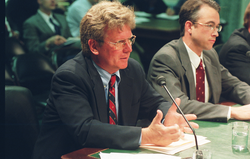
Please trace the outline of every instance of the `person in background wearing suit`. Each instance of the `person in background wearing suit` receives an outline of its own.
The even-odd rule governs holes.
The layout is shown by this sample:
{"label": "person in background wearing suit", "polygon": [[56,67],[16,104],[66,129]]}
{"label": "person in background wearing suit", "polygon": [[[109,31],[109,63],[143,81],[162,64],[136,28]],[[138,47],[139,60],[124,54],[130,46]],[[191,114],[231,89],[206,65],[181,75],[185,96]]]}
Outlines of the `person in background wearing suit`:
{"label": "person in background wearing suit", "polygon": [[[159,76],[164,76],[166,79],[166,86],[173,95],[174,98],[180,98],[182,102],[180,105],[184,113],[192,113],[197,115],[197,119],[205,120],[222,121],[227,122],[231,117],[240,120],[250,120],[250,86],[230,74],[229,71],[220,64],[217,53],[213,48],[216,38],[221,30],[219,13],[220,7],[214,0],[187,0],[181,8],[179,15],[179,20],[181,27],[181,38],[170,42],[165,45],[156,53],[151,62],[147,78],[148,80],[153,86],[166,100],[170,99],[168,95],[154,80]],[[240,107],[232,107],[220,105],[219,102],[221,96],[240,104],[245,105]]]}
{"label": "person in background wearing suit", "polygon": [[42,53],[46,55],[48,55],[55,47],[65,43],[67,38],[72,37],[66,20],[65,16],[64,16],[60,14],[52,13],[52,10],[55,9],[56,5],[56,0],[37,0],[39,7],[37,13],[26,20],[23,25],[23,36],[24,42],[27,48],[30,53]]}
{"label": "person in background wearing suit", "polygon": [[244,18],[244,28],[236,29],[231,35],[226,43],[224,44],[219,53],[219,57],[221,64],[229,70],[231,74],[237,77],[241,80],[244,81],[250,85],[250,3],[249,3],[245,11]]}
{"label": "person in background wearing suit", "polygon": [[[135,16],[133,11],[119,2],[102,1],[92,7],[83,18],[80,25],[80,31],[82,47],[82,51],[73,58],[61,65],[57,70],[52,80],[52,84],[51,93],[47,102],[47,106],[44,115],[40,133],[34,149],[33,158],[51,158],[56,159],[67,153],[86,147],[126,149],[137,149],[139,145],[149,143],[157,145],[165,146],[180,139],[183,130],[190,130],[181,115],[176,112],[176,107],[165,100],[152,88],[146,80],[143,70],[139,63],[129,57],[135,38],[131,31],[135,26]],[[136,121],[141,118],[147,118],[154,121],[146,128],[136,127]],[[190,120],[196,119],[196,115],[190,114],[185,116]],[[198,124],[192,123],[195,128],[198,128]],[[109,87],[110,78],[112,83]],[[180,103],[179,99],[175,100]]]}

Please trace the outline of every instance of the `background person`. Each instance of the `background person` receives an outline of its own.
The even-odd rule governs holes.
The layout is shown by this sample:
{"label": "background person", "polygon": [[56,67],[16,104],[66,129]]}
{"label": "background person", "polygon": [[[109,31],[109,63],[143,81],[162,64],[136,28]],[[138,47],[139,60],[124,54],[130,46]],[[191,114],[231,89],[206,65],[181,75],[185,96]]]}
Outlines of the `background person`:
{"label": "background person", "polygon": [[[56,5],[56,0],[37,0],[39,7],[36,14],[32,16],[25,21],[23,25],[23,36],[24,42],[27,48],[30,53],[42,53],[46,55],[47,55],[56,47],[65,43],[67,38],[72,37],[65,17],[66,16],[59,14],[51,12],[55,9]],[[79,41],[78,45],[76,42],[75,47],[80,49],[80,40],[77,41]]]}
{"label": "background person", "polygon": [[[231,35],[227,42],[224,44],[219,53],[219,57],[221,64],[229,70],[231,74],[237,77],[241,80],[244,81],[250,85],[250,4],[250,2],[246,8],[244,16],[244,28],[236,29]],[[249,52],[247,55],[248,50]]]}
{"label": "background person", "polygon": [[92,6],[102,0],[77,0],[71,4],[68,8],[67,18],[66,16],[66,18],[69,25],[69,26],[72,36],[76,37],[80,36],[80,23],[82,19],[87,12]]}

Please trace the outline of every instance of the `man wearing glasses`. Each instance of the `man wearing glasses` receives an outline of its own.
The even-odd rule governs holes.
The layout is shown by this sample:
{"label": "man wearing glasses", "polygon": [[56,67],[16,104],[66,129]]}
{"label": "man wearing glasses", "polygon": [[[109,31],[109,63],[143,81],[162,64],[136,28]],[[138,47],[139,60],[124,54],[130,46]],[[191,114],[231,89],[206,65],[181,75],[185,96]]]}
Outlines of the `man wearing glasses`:
{"label": "man wearing glasses", "polygon": [[[240,120],[250,120],[250,86],[231,75],[227,69],[222,66],[219,62],[217,53],[213,48],[216,38],[221,30],[219,13],[220,7],[214,0],[187,0],[181,8],[179,15],[179,20],[181,27],[181,38],[178,40],[174,40],[165,45],[156,53],[151,62],[147,78],[153,86],[167,101],[171,98],[168,95],[155,81],[156,77],[163,76],[166,78],[166,85],[175,98],[180,98],[182,102],[180,105],[184,113],[192,113],[197,115],[197,119],[205,120],[222,121],[227,122],[231,117]],[[223,97],[230,101],[232,101],[244,105],[240,107],[229,107],[218,104],[220,101],[220,97]]]}
{"label": "man wearing glasses", "polygon": [[[126,149],[136,149],[142,144],[147,144],[147,143],[164,146],[168,145],[174,141],[178,141],[183,134],[183,131],[191,131],[182,116],[176,112],[176,107],[165,100],[150,85],[146,80],[143,70],[139,63],[129,57],[135,38],[131,31],[135,26],[135,17],[133,11],[123,5],[119,2],[114,2],[102,1],[91,8],[83,18],[80,25],[80,32],[82,47],[82,51],[74,58],[69,60],[58,68],[52,80],[52,84],[51,93],[48,100],[41,127],[41,131],[35,146],[32,158],[47,159],[51,158],[56,159],[67,153],[86,147]],[[136,121],[141,118],[153,120],[150,126],[144,128],[140,127],[136,127]],[[197,119],[195,115],[186,115],[188,120],[192,120]],[[198,124],[192,123],[193,128],[198,128]],[[181,103],[179,99],[176,99],[177,103]]]}

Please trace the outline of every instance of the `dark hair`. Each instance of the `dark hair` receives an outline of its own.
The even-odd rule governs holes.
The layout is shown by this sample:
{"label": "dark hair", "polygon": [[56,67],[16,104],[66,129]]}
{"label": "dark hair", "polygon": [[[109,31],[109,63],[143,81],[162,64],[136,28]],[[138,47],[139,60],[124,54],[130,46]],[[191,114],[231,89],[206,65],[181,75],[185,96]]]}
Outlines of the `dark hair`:
{"label": "dark hair", "polygon": [[244,23],[243,24],[246,29],[248,29],[250,21],[249,22],[250,16],[250,3],[249,3],[246,8],[244,15]]}
{"label": "dark hair", "polygon": [[213,8],[218,12],[220,11],[220,7],[218,3],[216,1],[212,0],[187,0],[182,6],[180,10],[179,15],[180,30],[180,35],[181,37],[184,36],[185,29],[185,25],[186,21],[196,22],[199,17],[199,15],[197,13],[202,5],[207,5]]}
{"label": "dark hair", "polygon": [[97,41],[103,41],[105,35],[105,31],[119,27],[121,30],[124,25],[129,25],[129,26],[131,30],[135,28],[135,16],[132,8],[129,8],[123,5],[118,1],[112,1],[114,2],[106,1],[101,1],[95,5],[91,8],[89,10],[86,14],[81,21],[80,26],[80,35],[83,53],[88,56],[92,53],[91,52],[88,45],[88,41],[89,39],[93,39]]}

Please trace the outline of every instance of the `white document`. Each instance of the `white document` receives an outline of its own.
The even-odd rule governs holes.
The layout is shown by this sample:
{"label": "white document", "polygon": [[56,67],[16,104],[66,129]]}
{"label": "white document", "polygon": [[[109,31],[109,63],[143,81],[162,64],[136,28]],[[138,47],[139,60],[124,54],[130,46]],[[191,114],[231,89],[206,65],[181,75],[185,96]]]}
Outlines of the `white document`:
{"label": "white document", "polygon": [[101,159],[154,159],[152,158],[159,159],[181,159],[181,157],[172,156],[163,154],[145,154],[139,153],[135,154],[125,153],[104,153],[100,152],[99,155]]}
{"label": "white document", "polygon": [[[189,134],[185,134],[184,138],[179,140],[179,141],[171,143],[171,144],[165,147],[150,145],[146,145],[140,146],[140,148],[144,148],[150,150],[163,153],[166,154],[172,155],[183,150],[193,147],[196,145],[195,142],[194,135]],[[202,145],[207,143],[210,142],[210,141],[206,139],[206,137],[201,136],[197,135],[198,145]]]}
{"label": "white document", "polygon": [[145,22],[150,22],[150,19],[149,19],[145,17],[135,17],[135,21],[137,25],[138,24]]}
{"label": "white document", "polygon": [[152,14],[141,11],[136,11],[133,13],[137,16],[135,17],[152,17]]}
{"label": "white document", "polygon": [[159,18],[172,20],[176,20],[179,19],[179,15],[168,15],[165,13],[159,13],[161,14],[157,14],[156,17]]}

